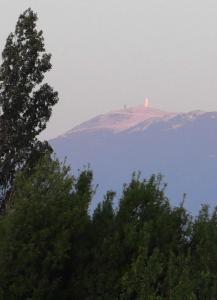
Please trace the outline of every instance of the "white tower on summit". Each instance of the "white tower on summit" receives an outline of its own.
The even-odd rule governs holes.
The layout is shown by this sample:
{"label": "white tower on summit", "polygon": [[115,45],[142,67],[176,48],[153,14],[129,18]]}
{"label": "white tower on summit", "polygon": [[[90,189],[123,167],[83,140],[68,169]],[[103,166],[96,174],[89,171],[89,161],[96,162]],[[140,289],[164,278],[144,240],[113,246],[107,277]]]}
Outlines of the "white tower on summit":
{"label": "white tower on summit", "polygon": [[149,107],[149,99],[147,97],[144,102],[144,107],[147,108]]}

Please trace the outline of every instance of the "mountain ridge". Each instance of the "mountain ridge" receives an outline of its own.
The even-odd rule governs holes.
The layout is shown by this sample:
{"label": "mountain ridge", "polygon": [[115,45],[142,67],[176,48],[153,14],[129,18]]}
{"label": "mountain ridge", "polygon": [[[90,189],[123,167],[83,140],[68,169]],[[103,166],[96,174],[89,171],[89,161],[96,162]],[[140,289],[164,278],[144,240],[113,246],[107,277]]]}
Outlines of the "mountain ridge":
{"label": "mountain ridge", "polygon": [[169,112],[161,110],[156,108],[150,107],[145,107],[141,105],[133,107],[111,111],[110,112],[98,115],[90,119],[75,126],[71,129],[60,135],[50,140],[54,140],[57,138],[67,137],[74,133],[78,133],[86,131],[107,130],[116,133],[135,131],[139,129],[139,127],[143,125],[141,129],[145,129],[155,122],[172,120],[173,118],[178,117],[186,118],[190,120],[201,115],[208,114],[213,114],[216,112],[208,112],[200,110],[196,110],[184,113],[185,112]]}
{"label": "mountain ridge", "polygon": [[107,129],[117,133],[127,130],[137,125],[142,122],[150,120],[159,120],[177,115],[177,113],[170,112],[166,112],[162,110],[150,107],[145,107],[141,105],[133,107],[127,108],[121,110],[117,110],[96,116],[74,127],[70,130],[66,132],[63,136],[66,136],[76,132],[87,130]]}
{"label": "mountain ridge", "polygon": [[[140,170],[143,177],[148,177],[154,173],[162,173],[169,185],[168,190],[168,195],[176,206],[181,201],[183,193],[187,193],[187,207],[192,211],[198,210],[201,203],[207,202],[212,206],[216,205],[217,189],[217,141],[216,137],[217,127],[217,112],[194,111],[186,113],[168,113],[157,109],[136,107],[125,110],[121,110],[98,116],[72,129],[65,134],[49,141],[57,155],[61,159],[68,158],[67,162],[71,165],[73,172],[89,164],[95,175],[95,182],[99,187],[95,204],[103,199],[103,195],[107,190],[112,189],[119,192],[124,182],[129,182],[132,172]],[[126,123],[130,117],[130,123]]]}

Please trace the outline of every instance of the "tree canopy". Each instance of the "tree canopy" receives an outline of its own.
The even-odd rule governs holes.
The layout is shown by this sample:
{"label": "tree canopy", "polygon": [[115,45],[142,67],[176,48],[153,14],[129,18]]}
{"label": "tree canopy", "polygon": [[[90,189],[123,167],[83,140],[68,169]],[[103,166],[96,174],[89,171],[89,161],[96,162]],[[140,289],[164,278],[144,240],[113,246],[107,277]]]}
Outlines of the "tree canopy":
{"label": "tree canopy", "polygon": [[194,218],[188,213],[182,205],[178,207],[172,207],[165,194],[161,176],[152,176],[147,180],[143,180],[134,175],[130,183],[124,186],[123,192],[118,207],[113,207],[114,192],[110,191],[106,194],[104,200],[97,206],[92,214],[88,210],[94,195],[91,170],[85,170],[76,178],[72,176],[69,168],[46,155],[33,169],[30,176],[28,171],[21,171],[16,176],[14,192],[6,214],[0,218],[0,299],[27,299],[152,299],[215,299],[217,295],[217,227],[216,210],[210,214],[207,206],[203,206],[198,216]]}

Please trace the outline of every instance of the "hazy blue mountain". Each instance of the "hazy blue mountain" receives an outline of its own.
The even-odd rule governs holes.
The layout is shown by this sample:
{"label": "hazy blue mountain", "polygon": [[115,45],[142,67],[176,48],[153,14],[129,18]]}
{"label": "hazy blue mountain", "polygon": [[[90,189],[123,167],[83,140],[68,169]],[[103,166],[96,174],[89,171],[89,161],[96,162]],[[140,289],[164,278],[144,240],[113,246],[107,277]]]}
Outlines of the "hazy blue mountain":
{"label": "hazy blue mountain", "polygon": [[73,172],[89,164],[94,171],[95,181],[99,186],[95,202],[101,200],[104,192],[109,189],[119,192],[124,182],[129,182],[132,172],[140,170],[142,175],[146,177],[159,172],[164,175],[164,180],[168,183],[167,194],[175,205],[182,201],[183,193],[187,194],[185,204],[194,214],[200,207],[201,203],[208,203],[212,206],[217,205],[217,112],[207,112],[197,111],[186,113],[169,113],[156,109],[140,106],[132,108],[125,109],[98,116],[72,129],[65,134],[50,141],[57,155],[61,159],[67,156],[67,162],[71,165]]}

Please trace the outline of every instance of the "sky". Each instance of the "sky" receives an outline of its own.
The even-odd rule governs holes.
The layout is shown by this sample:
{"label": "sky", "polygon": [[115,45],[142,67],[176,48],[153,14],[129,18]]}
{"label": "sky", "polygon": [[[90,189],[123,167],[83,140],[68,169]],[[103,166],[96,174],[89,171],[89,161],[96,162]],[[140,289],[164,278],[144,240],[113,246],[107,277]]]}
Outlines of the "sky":
{"label": "sky", "polygon": [[74,126],[96,115],[127,106],[135,106],[143,103],[147,96],[150,100],[150,105],[168,111],[184,112],[199,109],[209,111],[217,111],[217,0],[153,0],[147,1],[139,0],[20,0],[0,0],[0,52],[4,47],[6,38],[10,32],[14,30],[18,16],[30,6],[39,16],[38,27],[44,31],[46,50],[52,54],[52,61],[53,67],[45,79],[59,92],[60,100],[54,109],[52,117],[42,137],[48,139],[56,136],[70,129]]}

